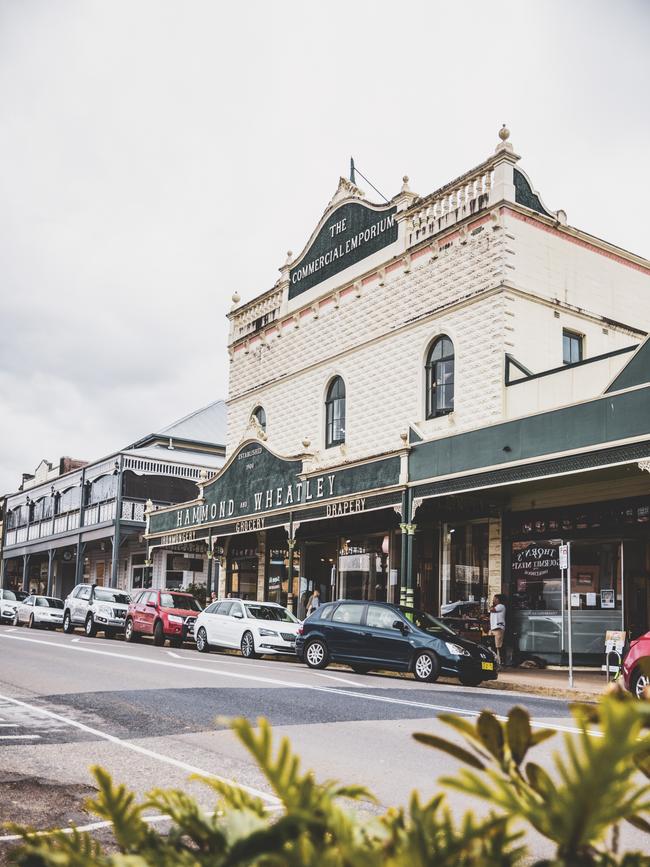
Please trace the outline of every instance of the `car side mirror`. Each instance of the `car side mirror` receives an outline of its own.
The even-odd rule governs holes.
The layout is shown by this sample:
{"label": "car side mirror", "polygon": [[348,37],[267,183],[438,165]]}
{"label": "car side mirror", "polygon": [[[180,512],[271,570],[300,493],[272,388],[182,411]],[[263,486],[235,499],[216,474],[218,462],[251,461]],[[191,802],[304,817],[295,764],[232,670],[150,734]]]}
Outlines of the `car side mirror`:
{"label": "car side mirror", "polygon": [[393,622],[393,628],[400,630],[402,633],[406,633],[408,630],[408,626],[402,621],[398,619]]}
{"label": "car side mirror", "polygon": [[146,602],[146,607],[149,608],[156,608],[156,602],[150,600]]}
{"label": "car side mirror", "polygon": [[236,618],[239,619],[243,619],[243,614],[240,612],[236,612],[232,615]]}

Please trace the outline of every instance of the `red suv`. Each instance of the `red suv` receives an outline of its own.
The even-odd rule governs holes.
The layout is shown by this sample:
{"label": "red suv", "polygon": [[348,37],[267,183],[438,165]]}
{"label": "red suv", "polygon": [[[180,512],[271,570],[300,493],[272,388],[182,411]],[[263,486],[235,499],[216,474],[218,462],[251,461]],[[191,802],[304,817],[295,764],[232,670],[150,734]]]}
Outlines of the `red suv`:
{"label": "red suv", "polygon": [[650,632],[647,632],[636,639],[632,640],[628,651],[623,661],[623,675],[626,688],[640,699],[644,689],[650,685]]}
{"label": "red suv", "polygon": [[125,639],[129,642],[137,641],[141,635],[153,635],[153,644],[161,647],[167,638],[172,646],[179,647],[185,640],[194,640],[194,626],[196,619],[202,608],[192,595],[174,590],[144,590],[135,593],[126,613],[125,630]]}

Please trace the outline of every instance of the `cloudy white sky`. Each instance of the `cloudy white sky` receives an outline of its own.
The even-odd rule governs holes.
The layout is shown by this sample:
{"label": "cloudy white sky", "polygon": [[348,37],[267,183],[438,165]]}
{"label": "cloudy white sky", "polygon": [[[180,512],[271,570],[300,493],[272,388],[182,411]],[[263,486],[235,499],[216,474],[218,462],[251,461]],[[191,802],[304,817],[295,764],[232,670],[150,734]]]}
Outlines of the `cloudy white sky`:
{"label": "cloudy white sky", "polygon": [[647,194],[649,170],[650,3],[640,0],[543,0],[539,2],[410,2],[345,0],[229,3],[203,0],[0,0],[0,493],[16,489],[22,472],[65,454],[92,460],[227,393],[226,314],[234,290],[245,299],[272,286],[287,249],[300,250],[354,154],[360,169],[390,198],[408,172],[413,190],[426,194],[484,159],[494,148],[500,123],[508,122],[516,152],[549,207],[566,209],[570,223],[638,253],[650,256]]}

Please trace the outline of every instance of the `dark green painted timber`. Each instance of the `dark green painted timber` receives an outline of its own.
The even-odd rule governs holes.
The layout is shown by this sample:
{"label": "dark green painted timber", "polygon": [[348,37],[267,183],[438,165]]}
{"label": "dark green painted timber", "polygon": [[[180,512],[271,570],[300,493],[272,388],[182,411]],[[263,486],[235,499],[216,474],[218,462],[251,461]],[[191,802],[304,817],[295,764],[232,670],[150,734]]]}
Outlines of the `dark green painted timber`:
{"label": "dark green painted timber", "polygon": [[343,468],[334,468],[318,474],[301,475],[303,464],[301,459],[284,459],[275,455],[258,441],[249,441],[241,446],[217,476],[205,485],[203,500],[180,504],[172,510],[151,513],[148,536],[185,530],[209,524],[218,526],[238,522],[281,510],[291,511],[362,492],[385,489],[399,484],[400,456],[394,456]]}
{"label": "dark green painted timber", "polygon": [[608,393],[632,387],[650,382],[650,338],[647,338],[635,354],[617,376],[607,390]]}
{"label": "dark green painted timber", "polygon": [[618,440],[650,434],[650,387],[622,394],[614,394],[585,403],[547,412],[436,440],[414,444],[409,455],[409,480],[414,481],[459,473],[576,449],[588,448],[607,444]]}

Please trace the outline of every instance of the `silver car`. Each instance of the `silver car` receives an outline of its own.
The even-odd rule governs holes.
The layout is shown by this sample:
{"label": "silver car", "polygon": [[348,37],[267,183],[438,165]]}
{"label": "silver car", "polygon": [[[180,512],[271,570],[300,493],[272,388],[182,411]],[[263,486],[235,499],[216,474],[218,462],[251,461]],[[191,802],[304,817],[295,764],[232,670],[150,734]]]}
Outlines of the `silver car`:
{"label": "silver car", "polygon": [[16,594],[11,589],[0,589],[0,622],[6,622],[13,623],[14,619],[15,611],[19,603]]}
{"label": "silver car", "polygon": [[58,598],[41,595],[30,595],[17,605],[14,615],[14,625],[26,624],[31,628],[45,627],[51,629],[61,627],[63,622],[63,601]]}
{"label": "silver car", "polygon": [[64,604],[63,621],[63,630],[67,633],[72,633],[76,626],[82,626],[87,636],[92,637],[99,631],[103,631],[106,637],[112,638],[119,632],[124,632],[126,612],[131,599],[129,595],[117,589],[94,584],[81,584],[76,586],[66,599]]}

